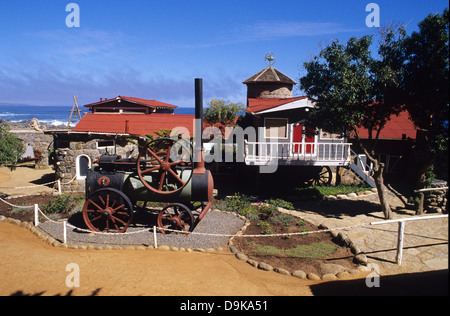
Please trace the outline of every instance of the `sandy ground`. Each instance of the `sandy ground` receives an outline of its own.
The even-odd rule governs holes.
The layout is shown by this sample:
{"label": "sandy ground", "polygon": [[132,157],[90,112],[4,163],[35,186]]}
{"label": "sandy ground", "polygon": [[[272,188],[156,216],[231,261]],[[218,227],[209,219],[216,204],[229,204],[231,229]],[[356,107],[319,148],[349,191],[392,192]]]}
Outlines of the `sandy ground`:
{"label": "sandy ground", "polygon": [[28,163],[26,164],[21,164],[13,171],[5,167],[0,167],[0,193],[4,193],[12,196],[17,195],[23,195],[25,190],[27,195],[38,194],[44,192],[51,192],[55,191],[46,186],[39,185],[54,181],[53,180],[54,171],[50,168],[34,168],[34,163]]}
{"label": "sandy ground", "polygon": [[[16,294],[25,295],[125,295],[214,296],[244,295],[249,296],[264,296],[313,295],[309,287],[313,282],[271,272],[259,270],[237,259],[230,252],[204,253],[192,252],[192,253],[157,250],[79,250],[55,248],[44,243],[26,229],[11,224],[0,222],[0,296]],[[66,271],[66,266],[72,262],[79,266],[80,288],[66,286],[66,279],[71,280],[71,270]]]}

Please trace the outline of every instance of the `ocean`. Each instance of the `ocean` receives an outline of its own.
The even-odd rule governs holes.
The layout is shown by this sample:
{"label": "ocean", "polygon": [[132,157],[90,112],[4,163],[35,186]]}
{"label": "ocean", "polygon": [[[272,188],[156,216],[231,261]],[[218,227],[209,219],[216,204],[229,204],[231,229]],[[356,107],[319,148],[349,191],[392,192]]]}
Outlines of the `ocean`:
{"label": "ocean", "polygon": [[[6,120],[12,122],[20,122],[32,120],[34,117],[42,123],[52,126],[67,125],[70,115],[70,111],[72,110],[72,106],[42,106],[20,105],[5,105],[0,104],[0,120]],[[175,114],[195,114],[195,108],[185,108],[178,108],[175,110]],[[75,117],[71,122],[78,122],[78,117]],[[83,110],[81,106],[79,110]]]}

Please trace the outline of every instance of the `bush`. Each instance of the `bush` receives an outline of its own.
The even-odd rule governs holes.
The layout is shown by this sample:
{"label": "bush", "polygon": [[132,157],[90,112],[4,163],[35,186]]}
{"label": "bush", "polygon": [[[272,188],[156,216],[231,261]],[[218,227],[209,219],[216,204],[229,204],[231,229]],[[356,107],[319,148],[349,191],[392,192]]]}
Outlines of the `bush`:
{"label": "bush", "polygon": [[232,196],[227,198],[226,201],[226,210],[232,212],[237,212],[237,213],[241,210],[245,209],[246,207],[250,206],[250,198],[237,192]]}
{"label": "bush", "polygon": [[270,221],[274,223],[278,223],[283,225],[288,226],[294,221],[294,218],[288,214],[280,213],[280,214],[270,217]]}
{"label": "bush", "polygon": [[43,207],[42,211],[47,214],[65,214],[69,213],[78,202],[84,198],[82,196],[72,197],[71,195],[65,194],[61,194],[52,199],[48,204]]}
{"label": "bush", "polygon": [[7,123],[0,122],[0,166],[2,165],[9,166],[13,170],[16,164],[20,161],[21,157],[25,150],[22,141],[13,134],[10,131],[9,125],[5,124]]}
{"label": "bush", "polygon": [[294,210],[295,209],[292,203],[281,199],[279,198],[275,199],[270,199],[265,202],[275,207],[279,207],[290,210]]}

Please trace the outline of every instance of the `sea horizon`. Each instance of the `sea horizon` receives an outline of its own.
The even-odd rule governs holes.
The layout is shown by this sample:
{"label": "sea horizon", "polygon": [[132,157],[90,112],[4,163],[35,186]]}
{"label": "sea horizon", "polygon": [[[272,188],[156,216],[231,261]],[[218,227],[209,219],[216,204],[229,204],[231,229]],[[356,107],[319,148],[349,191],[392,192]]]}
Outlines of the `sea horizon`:
{"label": "sea horizon", "polygon": [[[40,105],[15,104],[7,103],[0,103],[0,121],[6,121],[16,123],[30,121],[35,118],[39,120],[39,122],[54,126],[65,125],[68,123],[70,116],[70,112],[74,106],[60,105],[62,106],[54,105],[50,106]],[[195,114],[195,108],[187,107],[180,107],[175,110],[175,114],[189,114],[191,115]],[[74,117],[73,122],[78,121],[78,117]],[[80,108],[83,113],[89,113],[88,111],[84,111]]]}

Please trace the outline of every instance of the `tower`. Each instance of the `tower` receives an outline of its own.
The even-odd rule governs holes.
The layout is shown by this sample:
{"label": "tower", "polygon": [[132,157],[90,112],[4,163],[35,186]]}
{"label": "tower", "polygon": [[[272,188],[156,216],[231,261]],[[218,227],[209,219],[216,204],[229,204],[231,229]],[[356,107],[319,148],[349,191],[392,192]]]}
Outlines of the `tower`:
{"label": "tower", "polygon": [[272,66],[275,63],[276,59],[273,53],[269,53],[265,55],[265,60],[268,65],[269,66],[242,82],[247,85],[247,99],[252,98],[292,98],[293,92],[292,94],[293,87],[296,83],[295,81]]}

